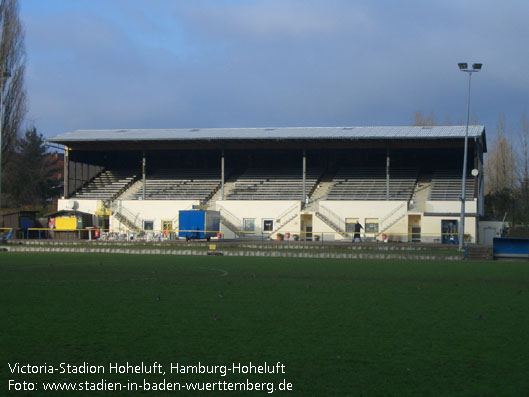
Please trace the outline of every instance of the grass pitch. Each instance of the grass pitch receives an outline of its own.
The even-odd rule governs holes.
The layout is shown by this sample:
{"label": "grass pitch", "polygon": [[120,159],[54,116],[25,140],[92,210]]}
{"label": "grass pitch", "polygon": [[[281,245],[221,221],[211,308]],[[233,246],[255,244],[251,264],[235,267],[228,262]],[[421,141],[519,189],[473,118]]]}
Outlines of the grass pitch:
{"label": "grass pitch", "polygon": [[[166,375],[167,382],[231,381],[272,382],[277,386],[284,378],[294,386],[291,395],[350,395],[355,396],[404,395],[519,396],[529,395],[529,269],[528,263],[486,262],[335,260],[244,257],[201,257],[85,254],[32,254],[0,253],[1,344],[1,395],[7,394],[8,380],[37,382],[38,392],[19,392],[14,395],[95,395],[81,392],[44,393],[39,382],[126,381],[161,381],[163,377],[153,375],[73,374],[11,374],[8,363],[57,366],[61,363],[109,366],[110,362],[138,364],[160,362],[168,373],[169,363],[215,365],[281,363],[285,365],[285,374],[229,374],[224,377],[204,374]],[[121,391],[101,395],[250,395],[246,392],[164,392],[157,393]]]}

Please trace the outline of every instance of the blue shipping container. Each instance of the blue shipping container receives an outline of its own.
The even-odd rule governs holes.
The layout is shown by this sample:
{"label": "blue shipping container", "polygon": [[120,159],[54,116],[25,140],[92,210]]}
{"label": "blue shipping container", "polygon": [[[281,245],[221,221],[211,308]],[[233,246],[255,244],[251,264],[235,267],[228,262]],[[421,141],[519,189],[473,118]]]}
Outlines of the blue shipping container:
{"label": "blue shipping container", "polygon": [[179,210],[179,238],[194,239],[208,239],[212,237],[216,237],[220,230],[220,211],[204,210]]}

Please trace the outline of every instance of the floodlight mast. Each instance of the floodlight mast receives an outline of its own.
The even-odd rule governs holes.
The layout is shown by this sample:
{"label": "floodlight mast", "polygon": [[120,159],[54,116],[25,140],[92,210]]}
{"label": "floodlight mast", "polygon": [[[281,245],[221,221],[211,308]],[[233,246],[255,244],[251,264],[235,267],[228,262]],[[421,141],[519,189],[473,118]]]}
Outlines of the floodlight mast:
{"label": "floodlight mast", "polygon": [[462,178],[461,201],[461,209],[459,229],[459,250],[464,249],[464,238],[465,216],[466,180],[467,159],[469,118],[470,110],[471,77],[473,72],[479,72],[482,67],[482,63],[474,63],[470,70],[467,63],[458,63],[458,66],[461,71],[468,73],[469,78],[468,85],[467,108],[467,113],[465,133]]}

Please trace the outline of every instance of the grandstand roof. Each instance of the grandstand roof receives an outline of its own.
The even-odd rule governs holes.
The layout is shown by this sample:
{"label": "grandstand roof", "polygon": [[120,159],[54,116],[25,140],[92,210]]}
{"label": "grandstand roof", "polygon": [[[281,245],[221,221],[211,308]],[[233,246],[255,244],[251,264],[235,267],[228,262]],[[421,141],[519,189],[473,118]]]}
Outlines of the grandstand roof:
{"label": "grandstand roof", "polygon": [[[456,139],[465,137],[465,126],[439,126],[427,127],[405,126],[386,126],[380,127],[375,126],[371,127],[283,127],[261,128],[205,128],[183,129],[124,129],[102,130],[78,130],[57,135],[46,140],[47,141],[66,145],[70,143],[95,142],[137,141],[212,141],[235,140],[298,140],[302,139],[315,140],[325,139],[323,140],[392,139]],[[482,138],[485,146],[485,126],[469,125],[468,134],[469,138]]]}

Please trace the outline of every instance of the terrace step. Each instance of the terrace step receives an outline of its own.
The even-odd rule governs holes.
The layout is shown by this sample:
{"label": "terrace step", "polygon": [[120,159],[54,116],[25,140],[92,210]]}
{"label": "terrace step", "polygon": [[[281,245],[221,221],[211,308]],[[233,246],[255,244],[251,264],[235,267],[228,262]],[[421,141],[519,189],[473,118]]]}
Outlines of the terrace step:
{"label": "terrace step", "polygon": [[493,258],[493,251],[492,247],[488,246],[480,246],[470,245],[468,248],[467,255],[467,259],[470,260],[492,260]]}

